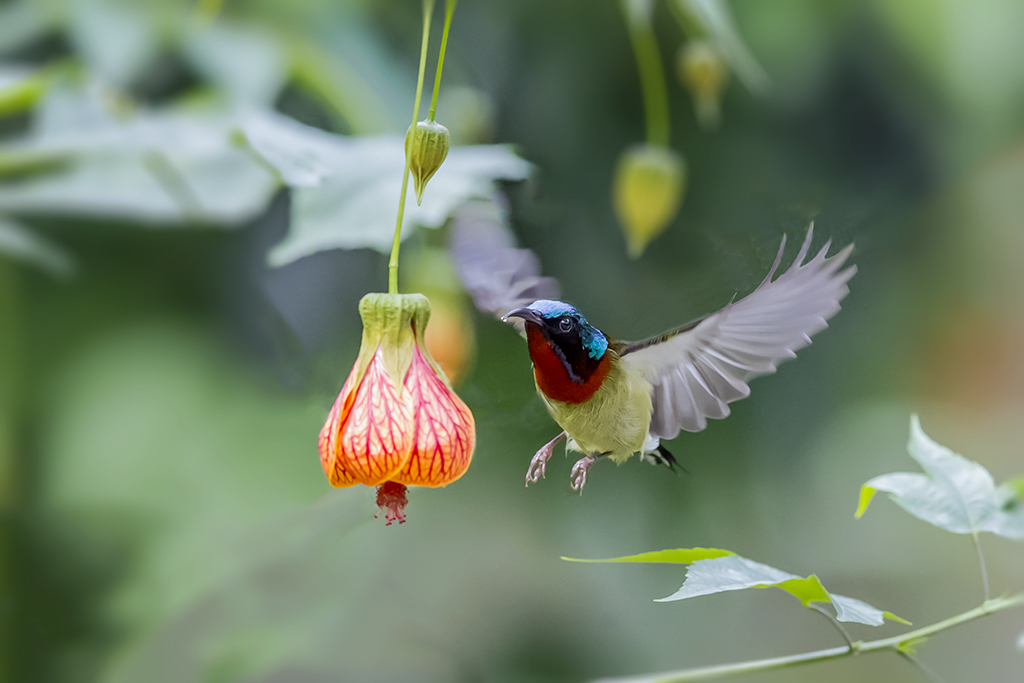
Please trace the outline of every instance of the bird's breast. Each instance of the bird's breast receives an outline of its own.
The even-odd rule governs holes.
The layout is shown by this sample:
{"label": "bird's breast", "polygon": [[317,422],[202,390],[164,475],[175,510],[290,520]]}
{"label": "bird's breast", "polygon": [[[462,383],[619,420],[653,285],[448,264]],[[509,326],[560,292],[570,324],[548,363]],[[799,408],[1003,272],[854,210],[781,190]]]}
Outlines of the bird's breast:
{"label": "bird's breast", "polygon": [[532,325],[527,325],[529,351],[534,365],[534,371],[537,387],[547,397],[556,401],[571,404],[579,404],[588,401],[599,389],[607,377],[611,366],[612,352],[606,352],[585,378],[572,372],[571,365],[557,347],[552,344],[543,334]]}

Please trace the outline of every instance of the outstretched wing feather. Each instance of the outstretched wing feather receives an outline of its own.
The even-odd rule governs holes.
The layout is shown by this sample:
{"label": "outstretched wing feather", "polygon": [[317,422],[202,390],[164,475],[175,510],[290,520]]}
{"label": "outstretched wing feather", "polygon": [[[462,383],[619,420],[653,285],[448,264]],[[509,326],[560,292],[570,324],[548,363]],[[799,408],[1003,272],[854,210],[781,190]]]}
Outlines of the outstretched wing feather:
{"label": "outstretched wing feather", "polygon": [[650,432],[654,437],[672,439],[682,430],[694,432],[705,429],[708,419],[722,419],[730,414],[729,404],[750,395],[748,381],[754,377],[775,372],[778,363],[796,356],[796,351],[811,343],[811,336],[827,327],[827,320],[840,310],[840,302],[848,293],[847,281],[856,273],[856,265],[840,270],[852,251],[852,245],[827,258],[828,244],[804,264],[813,235],[813,225],[792,266],[773,281],[785,248],[784,237],[775,262],[766,278],[751,294],[703,320],[646,341],[625,345],[621,351],[622,362],[634,366],[652,385],[653,412]]}

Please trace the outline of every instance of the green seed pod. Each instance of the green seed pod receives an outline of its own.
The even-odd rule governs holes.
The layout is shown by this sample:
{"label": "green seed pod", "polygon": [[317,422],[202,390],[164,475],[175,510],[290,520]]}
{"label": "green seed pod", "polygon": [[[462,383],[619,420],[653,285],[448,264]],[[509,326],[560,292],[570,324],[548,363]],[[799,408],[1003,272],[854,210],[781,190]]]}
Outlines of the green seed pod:
{"label": "green seed pod", "polygon": [[678,75],[683,85],[694,96],[697,119],[703,127],[717,127],[720,117],[720,103],[729,79],[729,69],[718,49],[712,43],[705,41],[691,41],[681,46],[677,54],[677,65]]}
{"label": "green seed pod", "polygon": [[638,258],[650,242],[664,231],[677,213],[684,197],[686,186],[686,164],[681,155],[669,148],[642,143],[626,149],[618,159],[613,186],[613,199],[615,209],[626,239],[628,251],[631,258]]}
{"label": "green seed pod", "polygon": [[450,135],[447,128],[433,121],[425,120],[419,122],[408,130],[405,141],[405,149],[414,181],[414,187],[417,198],[417,205],[421,204],[423,191],[427,183],[444,161],[448,153],[450,145]]}

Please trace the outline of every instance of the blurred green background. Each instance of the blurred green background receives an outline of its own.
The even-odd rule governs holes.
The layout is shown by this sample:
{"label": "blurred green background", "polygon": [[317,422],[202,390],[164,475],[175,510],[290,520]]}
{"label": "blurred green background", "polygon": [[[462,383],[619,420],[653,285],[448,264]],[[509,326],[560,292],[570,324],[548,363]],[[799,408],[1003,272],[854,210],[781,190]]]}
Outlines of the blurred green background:
{"label": "blurred green background", "polygon": [[[929,435],[985,465],[999,482],[1024,471],[1024,5],[1017,0],[731,1],[738,32],[774,82],[762,98],[731,81],[717,131],[701,130],[671,65],[683,34],[662,2],[654,19],[667,70],[674,146],[687,158],[691,180],[681,214],[640,260],[628,260],[609,197],[617,154],[644,136],[639,82],[620,8],[611,0],[461,2],[454,17],[438,116],[458,141],[508,143],[536,167],[530,182],[505,184],[513,230],[591,321],[613,336],[637,339],[713,311],[757,286],[785,233],[789,260],[812,218],[816,245],[856,243],[851,293],[828,329],[774,376],[758,379],[730,418],[667,444],[689,473],[677,476],[639,462],[594,467],[583,497],[568,492],[569,460],[556,455],[543,482],[524,489],[525,468],[535,450],[558,431],[535,395],[525,345],[512,330],[480,313],[470,316],[476,349],[459,391],[476,414],[479,441],[470,472],[445,490],[411,490],[407,524],[385,528],[368,489],[331,490],[317,460],[316,435],[359,347],[358,297],[386,285],[386,255],[369,249],[327,250],[272,268],[266,254],[287,234],[297,194],[250,167],[222,166],[192,192],[226,202],[221,217],[145,218],[153,202],[109,165],[102,137],[91,150],[22,154],[52,93],[69,84],[100,83],[127,109],[155,111],[216,101],[275,109],[310,125],[346,135],[405,132],[415,83],[421,7],[413,0],[230,0],[225,1],[3,0],[0,14],[0,221],[17,221],[0,239],[0,641],[6,680],[119,682],[566,681],[737,661],[840,645],[834,632],[780,591],[754,591],[658,605],[684,580],[682,567],[568,564],[558,556],[608,557],[670,547],[715,546],[803,575],[816,572],[831,590],[860,598],[924,625],[979,604],[982,589],[970,540],[927,526],[883,500],[860,522],[853,519],[859,485],[876,474],[915,468],[904,451],[910,412],[918,412]],[[1024,659],[1014,647],[1024,616],[1008,611],[923,644],[918,656],[948,680],[1015,681]],[[749,678],[758,681],[910,681],[919,674],[897,656],[878,655]],[[1021,546],[985,538],[994,594],[1021,589]],[[446,242],[444,230],[416,230],[406,241],[403,264]],[[53,164],[71,164],[86,189],[63,204],[76,185],[52,185]],[[902,626],[855,627],[856,639],[895,635]]]}

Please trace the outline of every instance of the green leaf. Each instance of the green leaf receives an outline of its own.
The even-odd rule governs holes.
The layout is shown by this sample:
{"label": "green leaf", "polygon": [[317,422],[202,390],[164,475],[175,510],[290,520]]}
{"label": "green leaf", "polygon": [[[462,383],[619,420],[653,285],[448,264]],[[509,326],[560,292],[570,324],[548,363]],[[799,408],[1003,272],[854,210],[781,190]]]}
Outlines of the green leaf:
{"label": "green leaf", "polygon": [[606,559],[586,559],[561,557],[564,561],[590,563],[658,563],[689,564],[702,560],[736,555],[732,551],[717,549],[696,547],[685,549],[668,549]]}
{"label": "green leaf", "polygon": [[[248,117],[243,130],[250,147],[267,163],[276,168],[284,182],[294,188],[290,232],[268,255],[271,266],[281,266],[324,249],[371,248],[386,252],[391,249],[404,163],[404,138],[400,136],[346,137],[311,128],[279,115],[264,113]],[[470,199],[490,196],[497,180],[524,180],[532,168],[507,146],[454,146],[425,193],[422,205],[417,205],[413,193],[408,192],[402,233],[405,237],[417,226],[436,228],[442,226],[454,210]]]}
{"label": "green leaf", "polygon": [[32,108],[46,91],[49,81],[41,70],[26,69],[3,66],[0,69],[0,116],[5,116],[26,111]]}
{"label": "green leaf", "polygon": [[881,625],[886,617],[899,621],[903,620],[857,599],[828,593],[816,575],[801,577],[737,555],[730,555],[716,558],[696,561],[689,568],[683,586],[671,596],[656,601],[665,602],[730,591],[752,588],[778,587],[798,598],[807,608],[811,603],[830,602],[835,607],[838,621],[853,622],[876,626]]}
{"label": "green leaf", "polygon": [[284,51],[272,34],[254,28],[242,27],[220,21],[201,28],[192,25],[182,38],[181,48],[183,55],[190,65],[235,101],[243,103],[271,106],[287,80],[287,70]]}
{"label": "green leaf", "polygon": [[[982,466],[931,440],[921,429],[917,415],[911,415],[911,433],[907,448],[909,453],[921,466],[925,473],[893,473],[873,478],[863,488],[887,491],[895,502],[913,515],[938,527],[958,534],[974,534],[985,531],[1016,539],[1024,539],[1024,507],[1016,502],[1018,499],[1014,485],[1007,484],[997,489],[989,472]],[[866,509],[865,494],[862,488],[858,516]]]}
{"label": "green leaf", "polygon": [[877,491],[876,489],[865,486],[862,486],[858,504],[855,514],[855,519],[859,519],[865,512]]}
{"label": "green leaf", "polygon": [[806,608],[813,602],[830,602],[831,600],[829,595],[816,575],[812,574],[805,578],[798,578],[790,579],[774,585],[784,590],[800,600]]}
{"label": "green leaf", "polygon": [[73,270],[71,259],[65,251],[22,225],[9,219],[0,216],[0,253],[36,266],[56,276],[69,276]]}
{"label": "green leaf", "polygon": [[219,110],[162,109],[137,111],[113,95],[94,85],[79,89],[53,88],[39,111],[32,134],[0,147],[0,167],[17,171],[60,163],[60,170],[0,184],[0,210],[10,213],[109,216],[156,224],[209,223],[234,225],[260,214],[279,185],[275,176],[231,140],[236,118],[228,112]]}

